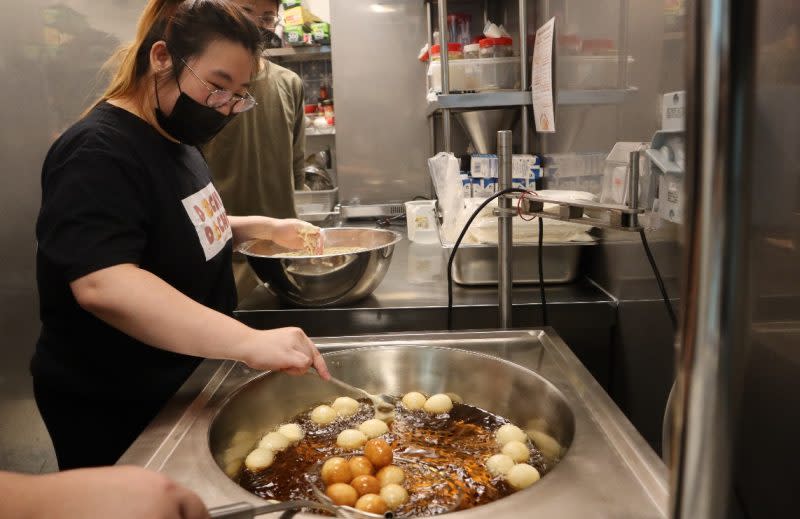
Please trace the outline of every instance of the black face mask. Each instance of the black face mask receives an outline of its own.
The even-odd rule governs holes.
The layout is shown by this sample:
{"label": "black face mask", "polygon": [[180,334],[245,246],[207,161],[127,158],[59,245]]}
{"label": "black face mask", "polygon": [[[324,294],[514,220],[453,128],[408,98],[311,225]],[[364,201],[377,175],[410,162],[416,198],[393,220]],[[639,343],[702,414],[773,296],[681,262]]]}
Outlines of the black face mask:
{"label": "black face mask", "polygon": [[283,39],[273,31],[262,27],[259,29],[261,36],[263,47],[266,49],[282,48],[283,44]]}
{"label": "black face mask", "polygon": [[174,138],[184,144],[192,146],[197,146],[207,143],[215,136],[234,118],[236,114],[225,115],[217,110],[204,105],[196,101],[181,90],[178,83],[180,94],[170,115],[166,115],[161,111],[158,96],[158,90],[156,81],[156,96],[157,102],[156,117],[161,128]]}

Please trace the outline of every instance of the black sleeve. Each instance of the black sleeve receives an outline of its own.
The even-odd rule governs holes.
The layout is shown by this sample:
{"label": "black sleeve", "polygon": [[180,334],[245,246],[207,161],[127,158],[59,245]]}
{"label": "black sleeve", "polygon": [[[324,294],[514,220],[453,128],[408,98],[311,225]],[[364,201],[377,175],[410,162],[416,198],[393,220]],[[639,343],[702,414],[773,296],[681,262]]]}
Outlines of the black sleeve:
{"label": "black sleeve", "polygon": [[42,192],[42,204],[37,225],[38,251],[61,271],[66,281],[70,282],[96,271],[116,265],[127,263],[139,264],[147,239],[147,228],[151,220],[145,172],[110,143],[86,144],[65,158],[48,157],[43,171]]}

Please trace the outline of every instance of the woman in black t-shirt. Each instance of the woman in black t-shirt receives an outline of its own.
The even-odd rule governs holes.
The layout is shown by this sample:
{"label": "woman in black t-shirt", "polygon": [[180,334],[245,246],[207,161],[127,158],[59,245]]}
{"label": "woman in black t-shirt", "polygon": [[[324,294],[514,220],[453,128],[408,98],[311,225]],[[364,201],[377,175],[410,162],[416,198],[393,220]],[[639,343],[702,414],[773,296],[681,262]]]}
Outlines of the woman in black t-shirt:
{"label": "woman in black t-shirt", "polygon": [[55,142],[42,166],[42,204],[37,225],[37,270],[42,328],[32,363],[36,401],[51,435],[61,469],[114,463],[204,358],[239,360],[256,369],[304,373],[312,365],[327,379],[327,369],[315,345],[300,329],[253,330],[232,318],[236,297],[231,262],[234,244],[259,237],[297,248],[303,246],[298,232],[306,223],[255,216],[237,217],[227,215],[197,146],[212,138],[230,119],[256,104],[246,89],[258,66],[260,38],[258,29],[240,9],[224,0],[150,0],[139,22],[136,42],[121,54],[121,66],[101,100]]}

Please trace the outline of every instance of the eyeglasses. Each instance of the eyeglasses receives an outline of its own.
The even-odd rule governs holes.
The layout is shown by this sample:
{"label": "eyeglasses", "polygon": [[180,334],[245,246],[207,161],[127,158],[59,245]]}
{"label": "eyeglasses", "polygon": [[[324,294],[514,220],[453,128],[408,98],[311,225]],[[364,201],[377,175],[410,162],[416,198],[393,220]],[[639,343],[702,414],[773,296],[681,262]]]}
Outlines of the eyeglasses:
{"label": "eyeglasses", "polygon": [[188,64],[183,58],[182,62],[191,73],[208,89],[209,93],[205,103],[209,108],[217,109],[229,104],[231,105],[231,112],[237,114],[245,112],[255,107],[257,103],[254,97],[248,92],[243,96],[234,93],[228,90],[214,88],[201,78]]}
{"label": "eyeglasses", "polygon": [[274,27],[278,25],[282,21],[282,17],[280,15],[273,13],[267,13],[259,17],[259,21],[264,25],[270,27]]}

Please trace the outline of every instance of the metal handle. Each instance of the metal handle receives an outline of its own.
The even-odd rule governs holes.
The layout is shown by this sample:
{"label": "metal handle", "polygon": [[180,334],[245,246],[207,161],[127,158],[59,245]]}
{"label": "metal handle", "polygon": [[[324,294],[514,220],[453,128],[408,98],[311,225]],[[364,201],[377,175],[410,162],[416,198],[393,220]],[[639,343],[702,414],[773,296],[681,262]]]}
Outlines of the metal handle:
{"label": "metal handle", "polygon": [[[511,199],[507,196],[501,196],[498,201],[499,210],[498,217],[498,277],[499,283],[498,288],[500,324],[500,328],[510,329],[512,325],[513,258],[512,253],[513,244],[512,223],[512,216],[508,214],[511,207]],[[497,151],[499,166],[499,189],[504,190],[512,187],[512,159],[513,153],[512,146],[513,138],[511,130],[502,130],[497,132]]]}
{"label": "metal handle", "polygon": [[276,512],[291,510],[300,510],[304,508],[308,508],[330,512],[339,517],[341,511],[338,507],[319,502],[304,500],[294,500],[274,503],[268,503],[261,505],[255,505],[244,502],[216,507],[209,510],[210,517],[214,519],[253,519],[258,516]]}
{"label": "metal handle", "polygon": [[687,121],[686,213],[684,267],[677,378],[671,449],[671,517],[715,519],[727,517],[731,500],[733,438],[736,428],[737,372],[744,357],[747,322],[747,277],[749,256],[746,227],[749,222],[751,172],[748,167],[755,58],[755,2],[736,2],[732,0],[702,0],[692,4],[689,27],[689,83]]}

